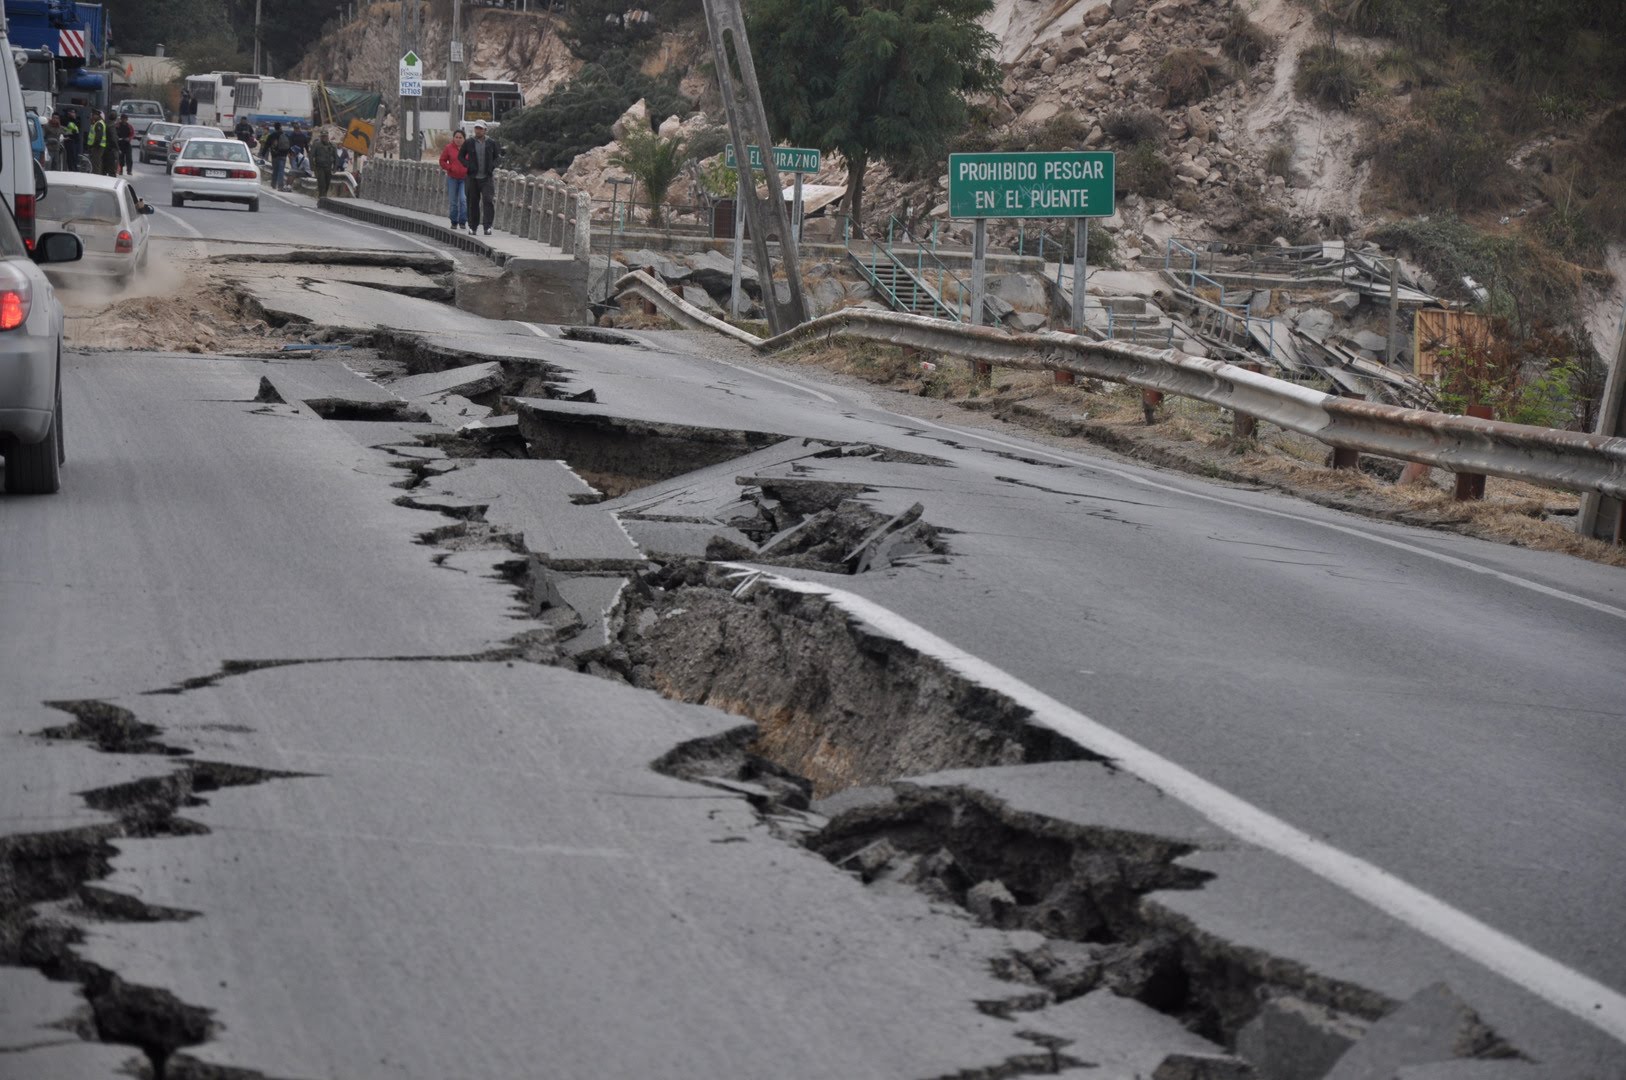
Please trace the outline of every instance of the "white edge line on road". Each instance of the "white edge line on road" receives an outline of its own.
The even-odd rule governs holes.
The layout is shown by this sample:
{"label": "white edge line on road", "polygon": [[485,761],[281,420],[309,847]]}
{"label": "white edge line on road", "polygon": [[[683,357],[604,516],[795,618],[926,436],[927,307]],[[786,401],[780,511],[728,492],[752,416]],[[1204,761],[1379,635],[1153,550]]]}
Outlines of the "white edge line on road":
{"label": "white edge line on road", "polygon": [[442,247],[402,230],[376,225],[320,209],[318,206],[308,206],[284,193],[269,189],[263,193],[286,206],[359,228],[386,233],[412,243],[419,247],[439,253],[445,253]]}
{"label": "white edge line on road", "polygon": [[748,366],[739,364],[717,357],[703,357],[702,359],[721,364],[741,372],[812,396],[829,404],[840,405],[839,401],[834,397],[804,384],[769,374]]}
{"label": "white edge line on road", "polygon": [[907,423],[927,425],[963,438],[971,438],[1030,456],[1046,458],[1080,468],[1098,471],[1147,487],[1254,513],[1285,519],[1334,531],[1408,552],[1476,573],[1490,576],[1506,583],[1621,619],[1626,620],[1626,609],[1588,598],[1454,556],[1347,525],[1246,503],[1170,485],[1102,464],[999,439],[917,417],[896,414]]}
{"label": "white edge line on road", "polygon": [[1191,807],[1216,825],[1239,838],[1289,860],[1618,1040],[1626,1041],[1626,997],[1370,863],[1315,838],[1148,749],[871,600],[824,584],[783,577],[740,564],[724,563],[745,578],[737,594],[764,580],[780,590],[824,597],[852,617],[938,661],[973,682],[1004,695],[1032,711],[1035,721],[1112,760],[1117,766]]}
{"label": "white edge line on road", "polygon": [[522,321],[520,324],[528,329],[536,335],[543,338],[547,338],[552,337],[543,328],[535,323]]}

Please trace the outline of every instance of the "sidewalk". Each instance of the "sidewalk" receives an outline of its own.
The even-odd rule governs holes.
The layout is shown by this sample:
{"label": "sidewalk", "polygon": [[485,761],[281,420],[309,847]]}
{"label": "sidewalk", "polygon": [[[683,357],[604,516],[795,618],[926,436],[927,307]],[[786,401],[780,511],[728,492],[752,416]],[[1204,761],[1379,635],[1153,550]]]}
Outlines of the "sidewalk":
{"label": "sidewalk", "polygon": [[429,237],[436,242],[461,249],[487,258],[500,267],[518,269],[531,265],[545,263],[560,265],[575,262],[575,257],[550,244],[497,231],[476,236],[462,230],[453,231],[444,216],[413,211],[362,198],[337,198],[329,197],[312,203],[321,209],[374,224]]}

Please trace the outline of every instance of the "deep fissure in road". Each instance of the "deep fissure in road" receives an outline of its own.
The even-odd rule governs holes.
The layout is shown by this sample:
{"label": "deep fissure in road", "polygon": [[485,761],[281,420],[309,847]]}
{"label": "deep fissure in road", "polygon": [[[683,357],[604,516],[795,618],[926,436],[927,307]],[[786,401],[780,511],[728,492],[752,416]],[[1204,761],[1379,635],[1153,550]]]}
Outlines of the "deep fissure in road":
{"label": "deep fissure in road", "polygon": [[77,983],[90,1008],[90,1023],[77,1032],[82,1038],[137,1048],[147,1057],[153,1080],[213,1076],[223,1080],[251,1080],[256,1074],[233,1070],[187,1071],[190,1065],[175,1060],[179,1051],[207,1040],[211,1030],[210,1010],[184,1002],[164,989],[132,984],[73,951],[84,937],[75,921],[171,921],[192,918],[195,913],[151,905],[129,895],[92,884],[111,875],[116,839],[193,836],[208,833],[208,827],[179,815],[183,808],[202,804],[206,792],[304,775],[187,758],[187,751],[158,742],[159,728],[139,721],[131,711],[96,699],[46,703],[72,716],[73,722],[39,732],[44,739],[85,741],[106,753],[164,756],[175,760],[173,772],[81,792],[85,804],[113,816],[113,822],[49,833],[19,834],[0,838],[0,965],[33,968],[52,980]]}
{"label": "deep fissure in road", "polygon": [[[1289,1014],[1310,1028],[1329,1064],[1398,1004],[1377,992],[1223,940],[1158,904],[1159,891],[1200,889],[1209,875],[1179,863],[1193,846],[1158,836],[1086,827],[1019,812],[970,787],[920,787],[898,780],[944,770],[1055,761],[1107,761],[1034,722],[1028,710],[851,618],[824,597],[775,588],[770,580],[723,559],[852,573],[916,556],[949,557],[941,531],[930,526],[920,503],[889,519],[867,505],[865,485],[792,477],[741,476],[742,493],[756,513],[726,522],[756,547],[714,537],[704,559],[659,557],[653,570],[633,576],[606,621],[613,631],[603,646],[554,661],[749,718],[751,725],[676,748],[653,764],[659,771],[742,795],[782,839],[803,844],[872,887],[913,889],[1000,929],[1036,931],[1047,940],[1040,948],[1012,952],[994,972],[1014,985],[1010,996],[977,1003],[988,1014],[1011,1019],[1099,990],[1135,1000],[1232,1052],[1223,1060],[1170,1055],[1156,1077],[1285,1076],[1284,1047],[1265,1034],[1266,1020]],[[1088,1065],[1062,1040],[977,1075],[1019,1075]],[[539,618],[565,612],[549,571],[533,563],[522,584]],[[1463,1057],[1508,1057],[1512,1049],[1473,1019],[1458,1048]],[[861,806],[821,824],[812,801],[853,787],[873,790]],[[557,439],[553,448],[586,475],[580,458],[602,464],[603,440]],[[622,429],[616,437],[614,477],[635,480],[619,463],[646,434]],[[877,552],[874,540],[896,535],[905,540],[896,551]],[[578,612],[555,623],[571,635],[583,630]]]}

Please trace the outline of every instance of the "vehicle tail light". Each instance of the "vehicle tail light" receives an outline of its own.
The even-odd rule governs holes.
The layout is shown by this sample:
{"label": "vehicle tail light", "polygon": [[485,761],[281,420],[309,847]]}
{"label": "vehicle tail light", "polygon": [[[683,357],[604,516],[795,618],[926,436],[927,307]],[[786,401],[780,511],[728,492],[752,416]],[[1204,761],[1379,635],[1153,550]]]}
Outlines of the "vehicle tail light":
{"label": "vehicle tail light", "polygon": [[177,175],[190,176],[195,176],[200,175],[200,171],[197,167],[191,166],[176,166],[173,172]]}
{"label": "vehicle tail light", "polygon": [[115,247],[115,253],[122,254],[133,253],[133,238],[130,232],[126,230],[121,230],[116,238]]}
{"label": "vehicle tail light", "polygon": [[229,177],[237,179],[256,179],[260,176],[256,171],[244,169],[234,169],[229,172]]}
{"label": "vehicle tail light", "polygon": [[28,278],[15,268],[0,261],[0,332],[12,330],[22,326],[28,317],[31,304],[31,288]]}
{"label": "vehicle tail light", "polygon": [[35,195],[18,193],[14,199],[15,220],[26,246],[31,251],[35,245]]}

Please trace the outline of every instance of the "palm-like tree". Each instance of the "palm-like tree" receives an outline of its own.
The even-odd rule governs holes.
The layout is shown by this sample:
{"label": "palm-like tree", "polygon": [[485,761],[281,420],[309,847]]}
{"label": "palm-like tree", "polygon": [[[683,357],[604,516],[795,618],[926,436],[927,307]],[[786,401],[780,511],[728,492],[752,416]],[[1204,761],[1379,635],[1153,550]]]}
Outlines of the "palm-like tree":
{"label": "palm-like tree", "polygon": [[609,158],[610,162],[627,170],[642,185],[650,204],[650,226],[661,225],[662,204],[670,187],[680,173],[683,162],[684,141],[680,134],[665,138],[649,130],[633,129],[624,137],[619,148]]}

